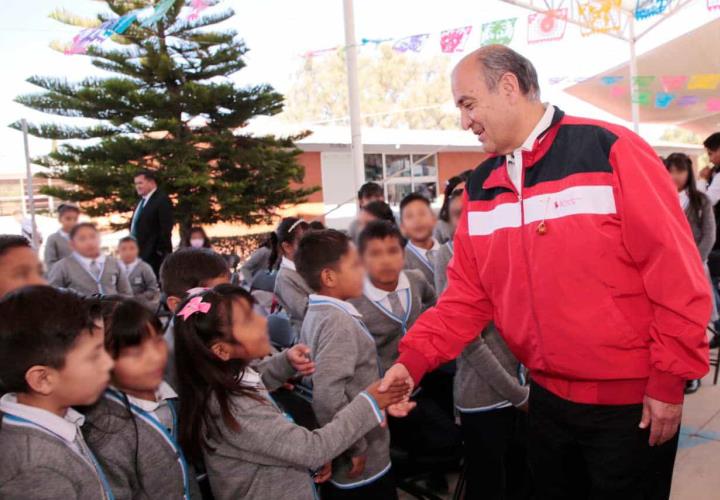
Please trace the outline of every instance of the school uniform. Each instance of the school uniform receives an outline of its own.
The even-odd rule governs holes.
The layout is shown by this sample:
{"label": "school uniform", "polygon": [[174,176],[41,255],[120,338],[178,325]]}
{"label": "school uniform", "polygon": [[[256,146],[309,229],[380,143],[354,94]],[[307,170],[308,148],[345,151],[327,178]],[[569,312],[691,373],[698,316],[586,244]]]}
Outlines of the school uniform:
{"label": "school uniform", "polygon": [[441,245],[447,242],[452,240],[453,234],[453,229],[451,224],[439,218],[433,231],[433,236]]}
{"label": "school uniform", "polygon": [[42,409],[18,403],[16,393],[7,393],[0,398],[0,411],[1,417],[0,436],[0,497],[4,500],[53,500],[58,499],[109,500],[114,498],[104,472],[83,438],[80,428],[83,424],[84,416],[70,408],[64,418]]}
{"label": "school uniform", "polygon": [[253,252],[247,260],[243,264],[240,269],[240,272],[246,284],[250,285],[253,281],[254,276],[261,271],[267,271],[269,267],[269,261],[271,254],[271,249],[266,246],[262,246]]}
{"label": "school uniform", "polygon": [[122,392],[112,387],[108,388],[101,399],[85,414],[87,422],[83,428],[85,439],[105,471],[108,481],[116,499],[201,499],[194,471],[187,462],[177,440],[178,425],[177,420],[177,395],[167,383],[163,382],[156,392],[157,401],[142,400],[128,395],[126,403]]}
{"label": "school uniform", "polygon": [[150,265],[138,258],[133,262],[129,264],[125,264],[121,259],[117,261],[119,266],[124,272],[128,279],[134,298],[153,311],[157,311],[160,301],[160,291],[157,279]]}
{"label": "school uniform", "polygon": [[289,317],[296,335],[299,335],[308,305],[308,296],[313,292],[302,277],[297,271],[294,262],[284,257],[283,256],[275,282],[274,292],[278,301]]}
{"label": "school uniform", "polygon": [[362,316],[363,321],[375,340],[380,362],[382,374],[392,365],[398,355],[398,343],[407,330],[424,311],[435,303],[436,296],[433,288],[426,280],[422,273],[417,270],[401,271],[396,289],[392,292],[381,290],[375,287],[366,276],[363,296],[349,300]]}
{"label": "school uniform", "polygon": [[437,253],[441,246],[437,240],[433,239],[433,247],[428,250],[417,247],[410,241],[407,242],[405,249],[405,269],[415,269],[421,271],[429,283],[434,287],[434,264]]}
{"label": "school uniform", "polygon": [[449,240],[439,248],[435,256],[434,267],[434,286],[437,294],[440,296],[447,286],[447,267],[453,255],[453,241]]}
{"label": "school uniform", "polygon": [[[362,321],[362,316],[352,304],[330,297],[314,294],[309,297],[308,309],[301,332],[301,341],[310,347],[316,368],[311,377],[313,389],[313,409],[320,425],[328,424],[352,399],[380,377],[380,364],[374,339]],[[348,490],[349,496],[356,496],[361,492],[366,495],[375,495],[379,498],[394,498],[395,492],[393,485],[387,483],[391,466],[389,454],[389,431],[385,428],[377,427],[353,444],[344,454],[333,461],[333,475],[327,488],[331,497],[342,497],[342,490]],[[363,456],[367,458],[365,469],[359,477],[349,478],[348,473],[352,465],[350,457]]]}
{"label": "school uniform", "polygon": [[232,396],[230,408],[240,430],[229,428],[221,417],[217,400],[211,400],[211,411],[220,432],[211,434],[209,443],[213,450],[205,449],[203,455],[213,495],[216,500],[233,500],[241,498],[247,500],[309,500],[318,498],[311,472],[327,463],[384,420],[375,400],[365,392],[361,392],[327,425],[312,431],[295,424],[275,403],[268,391],[276,389],[295,374],[284,352],[261,361],[258,366],[259,373],[250,368],[245,370],[238,382],[257,391],[257,397]]}
{"label": "school uniform", "polygon": [[55,264],[48,277],[48,281],[51,286],[70,289],[82,295],[88,296],[96,294],[132,296],[132,290],[129,284],[127,277],[114,258],[110,256],[101,255],[95,259],[86,258],[75,252]]}
{"label": "school uniform", "polygon": [[45,244],[44,257],[46,272],[49,272],[55,263],[70,255],[73,251],[70,242],[69,234],[60,229],[56,232],[51,234],[48,238]]}

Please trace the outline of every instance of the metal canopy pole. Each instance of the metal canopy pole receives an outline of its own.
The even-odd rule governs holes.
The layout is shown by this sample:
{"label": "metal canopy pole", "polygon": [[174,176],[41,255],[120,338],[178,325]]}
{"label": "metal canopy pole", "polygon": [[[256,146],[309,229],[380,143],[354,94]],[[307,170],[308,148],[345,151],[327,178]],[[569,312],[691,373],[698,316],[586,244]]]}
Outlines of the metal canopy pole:
{"label": "metal canopy pole", "polygon": [[38,244],[35,208],[33,186],[33,180],[31,168],[31,162],[29,150],[28,129],[26,120],[24,118],[21,120],[24,143],[24,147],[26,162],[26,181],[27,197],[30,210],[31,228],[31,244],[33,248],[37,250]]}
{"label": "metal canopy pole", "polygon": [[364,170],[364,160],[362,138],[362,121],[360,109],[357,58],[357,47],[355,34],[353,0],[343,0],[347,72],[348,80],[348,91],[351,139],[352,162],[354,175],[355,191],[359,190],[365,179]]}
{"label": "metal canopy pole", "polygon": [[639,91],[637,81],[637,65],[636,50],[635,27],[635,20],[632,14],[629,18],[629,38],[628,43],[630,51],[629,69],[630,77],[631,109],[631,113],[634,133],[639,134],[639,112]]}

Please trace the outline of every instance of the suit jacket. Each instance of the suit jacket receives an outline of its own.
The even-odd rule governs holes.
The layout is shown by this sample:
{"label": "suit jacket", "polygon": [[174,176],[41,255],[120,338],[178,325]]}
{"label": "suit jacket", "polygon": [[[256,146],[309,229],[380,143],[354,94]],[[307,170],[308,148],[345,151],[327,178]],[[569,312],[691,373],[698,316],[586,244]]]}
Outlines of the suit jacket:
{"label": "suit jacket", "polygon": [[172,203],[167,195],[158,188],[147,201],[137,222],[134,236],[137,239],[140,251],[139,257],[150,264],[159,263],[168,254],[172,253],[171,235],[174,224]]}

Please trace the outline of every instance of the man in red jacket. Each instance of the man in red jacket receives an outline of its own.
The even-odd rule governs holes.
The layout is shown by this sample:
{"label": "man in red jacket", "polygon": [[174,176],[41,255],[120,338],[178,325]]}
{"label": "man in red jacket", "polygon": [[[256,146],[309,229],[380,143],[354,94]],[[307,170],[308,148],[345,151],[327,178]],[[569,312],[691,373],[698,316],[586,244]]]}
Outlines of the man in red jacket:
{"label": "man in red jacket", "polygon": [[[487,46],[465,57],[453,71],[452,90],[464,127],[476,134],[491,157],[475,170],[466,186],[464,212],[454,237],[454,257],[448,269],[448,287],[436,306],[419,318],[400,344],[400,358],[385,374],[384,385],[402,378],[417,385],[425,373],[456,357],[492,320],[512,351],[531,372],[529,452],[539,499],[617,498],[668,498],[686,380],[702,377],[708,370],[706,327],[711,313],[710,291],[696,247],[671,182],[656,153],[639,136],[620,126],[565,115],[561,110],[540,101],[536,71],[528,59],[503,46]],[[401,417],[410,406],[398,405],[390,412]]]}

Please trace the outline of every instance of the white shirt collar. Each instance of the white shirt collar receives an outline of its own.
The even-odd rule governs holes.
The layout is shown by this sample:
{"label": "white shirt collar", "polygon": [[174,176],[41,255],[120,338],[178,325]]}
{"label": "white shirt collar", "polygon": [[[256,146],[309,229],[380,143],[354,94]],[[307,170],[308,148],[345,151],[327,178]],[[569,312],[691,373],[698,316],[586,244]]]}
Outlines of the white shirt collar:
{"label": "white shirt collar", "polygon": [[[364,286],[364,295],[372,301],[377,302],[384,300],[390,292],[378,288],[373,285],[370,279],[366,275]],[[395,292],[411,288],[409,281],[404,271],[401,271]]]}
{"label": "white shirt collar", "polygon": [[281,259],[280,267],[282,268],[286,268],[291,270],[296,271],[296,266],[294,262],[288,259],[284,256]]}
{"label": "white shirt collar", "polygon": [[67,240],[71,239],[69,233],[64,232],[61,228],[57,232],[60,236]]}
{"label": "white shirt collar", "polygon": [[255,388],[262,387],[262,380],[260,374],[256,370],[249,366],[247,366],[238,376],[238,383],[245,386]]}
{"label": "white shirt collar", "polygon": [[545,131],[551,124],[554,116],[555,108],[553,105],[547,103],[545,112],[530,134],[526,139],[519,149],[530,151],[539,135]]}
{"label": "white shirt collar", "polygon": [[687,193],[687,189],[679,192],[679,199],[681,206],[683,210],[687,209],[687,208],[689,204],[689,197]]}
{"label": "white shirt collar", "polygon": [[85,267],[88,268],[94,260],[98,265],[102,266],[105,262],[105,255],[101,254],[96,258],[88,258],[83,256],[76,252],[72,253],[78,261]]}
{"label": "white shirt collar", "polygon": [[344,301],[331,297],[318,294],[309,294],[309,304],[311,305],[314,303],[330,303],[340,308],[350,315],[358,318],[362,318],[362,316],[353,305],[348,302]]}
{"label": "white shirt collar", "polygon": [[77,434],[85,419],[83,415],[71,408],[68,409],[64,418],[56,415],[49,411],[39,408],[23,404],[17,402],[17,397],[15,393],[7,393],[0,398],[0,411],[12,415],[25,419],[59,436],[70,444],[74,443]]}
{"label": "white shirt collar", "polygon": [[150,192],[141,198],[145,201],[146,204],[150,197],[157,191],[157,187]]}
{"label": "white shirt collar", "polygon": [[427,249],[421,248],[415,245],[410,241],[408,239],[407,246],[412,246],[412,248],[418,251],[422,256],[427,257],[427,252],[430,250],[438,250],[441,246],[438,241],[434,238],[433,239],[433,246],[429,249]]}
{"label": "white shirt collar", "polygon": [[[156,391],[155,393],[156,397],[156,401],[151,401],[134,397],[126,393],[128,400],[133,404],[139,407],[143,410],[150,413],[154,412],[169,399],[175,399],[178,397],[176,393],[167,382],[163,381]],[[121,392],[116,387],[110,386],[116,391]]]}
{"label": "white shirt collar", "polygon": [[124,270],[126,275],[128,275],[136,268],[139,263],[140,259],[136,258],[134,261],[129,264],[126,264],[120,259],[117,260],[119,266]]}

